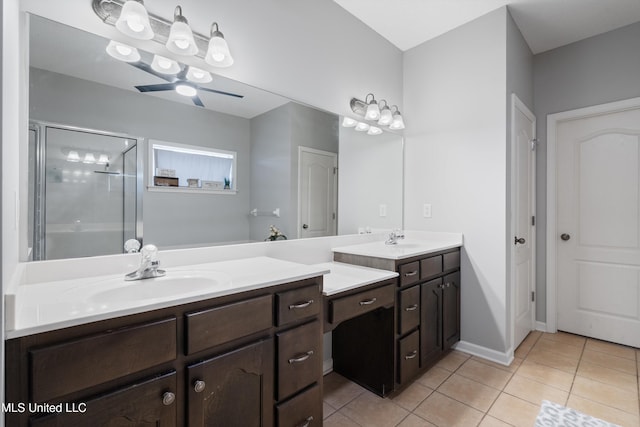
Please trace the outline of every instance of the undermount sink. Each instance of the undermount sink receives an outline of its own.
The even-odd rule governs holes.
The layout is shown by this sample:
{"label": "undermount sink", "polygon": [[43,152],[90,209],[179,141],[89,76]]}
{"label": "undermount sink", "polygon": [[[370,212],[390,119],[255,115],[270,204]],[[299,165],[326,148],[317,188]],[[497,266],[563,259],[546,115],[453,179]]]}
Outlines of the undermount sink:
{"label": "undermount sink", "polygon": [[228,285],[231,280],[228,275],[216,272],[196,273],[185,273],[181,272],[172,274],[168,271],[167,276],[133,281],[126,281],[122,280],[113,287],[95,293],[89,298],[90,302],[105,304],[123,301],[144,301],[177,297],[186,297],[203,294],[216,289],[222,285]]}

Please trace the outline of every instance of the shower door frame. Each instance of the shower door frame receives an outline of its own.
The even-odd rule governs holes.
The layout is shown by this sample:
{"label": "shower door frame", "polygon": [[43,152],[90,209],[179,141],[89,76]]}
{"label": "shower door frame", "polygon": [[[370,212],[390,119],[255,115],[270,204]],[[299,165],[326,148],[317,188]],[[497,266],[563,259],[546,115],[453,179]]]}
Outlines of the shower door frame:
{"label": "shower door frame", "polygon": [[136,212],[135,229],[136,239],[143,245],[143,222],[142,218],[144,183],[143,171],[144,167],[143,158],[145,138],[122,133],[106,131],[39,120],[29,120],[29,130],[35,131],[35,165],[34,190],[33,241],[32,260],[36,261],[45,260],[46,252],[46,155],[45,132],[47,128],[52,128],[70,131],[74,131],[132,140],[136,140]]}

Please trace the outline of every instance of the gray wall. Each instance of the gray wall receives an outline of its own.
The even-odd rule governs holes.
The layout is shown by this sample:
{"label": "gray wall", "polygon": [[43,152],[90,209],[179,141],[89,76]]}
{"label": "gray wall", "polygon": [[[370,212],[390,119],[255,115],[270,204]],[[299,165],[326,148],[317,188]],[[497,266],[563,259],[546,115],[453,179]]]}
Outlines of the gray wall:
{"label": "gray wall", "polygon": [[[250,127],[249,120],[161,99],[37,69],[31,69],[30,82],[30,118],[35,119],[165,141],[237,151],[237,181],[238,195],[223,195],[144,191],[143,202],[144,240],[165,249],[170,247],[218,242],[248,241],[249,237],[248,217],[250,193]],[[146,147],[141,147],[140,153],[146,161],[147,153]]]}
{"label": "gray wall", "polygon": [[631,98],[640,96],[640,22],[625,27],[534,56],[534,99],[539,147],[537,154],[537,180],[536,184],[537,210],[536,215],[538,220],[537,227],[536,273],[537,281],[536,287],[538,298],[536,317],[539,321],[546,322],[546,234],[547,216],[546,183],[547,169],[546,158],[547,115],[568,110]]}

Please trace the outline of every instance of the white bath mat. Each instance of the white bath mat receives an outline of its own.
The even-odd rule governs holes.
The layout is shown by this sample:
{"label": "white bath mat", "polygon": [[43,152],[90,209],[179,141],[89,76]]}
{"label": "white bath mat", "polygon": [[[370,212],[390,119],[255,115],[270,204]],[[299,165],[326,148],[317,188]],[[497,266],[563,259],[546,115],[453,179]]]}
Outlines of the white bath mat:
{"label": "white bath mat", "polygon": [[539,413],[536,419],[535,427],[621,427],[619,426],[585,414],[575,410],[549,401],[543,400]]}

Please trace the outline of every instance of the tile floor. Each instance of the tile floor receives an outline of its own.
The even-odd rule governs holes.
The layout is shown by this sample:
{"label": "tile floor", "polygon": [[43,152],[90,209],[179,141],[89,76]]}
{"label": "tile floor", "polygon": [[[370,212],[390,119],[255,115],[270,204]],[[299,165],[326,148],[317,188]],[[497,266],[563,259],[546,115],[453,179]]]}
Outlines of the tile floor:
{"label": "tile floor", "polygon": [[383,399],[335,373],[324,376],[324,426],[367,427],[461,426],[466,427],[533,426],[542,400],[549,400],[625,427],[640,427],[640,402],[639,398],[640,350],[564,333],[552,334],[532,332],[515,352],[515,361],[509,366],[502,366],[455,350],[395,397]]}

